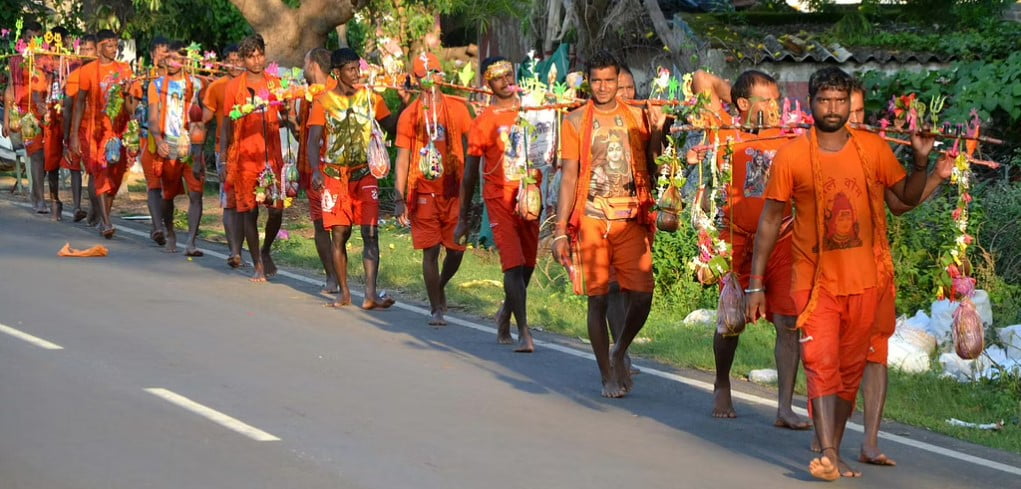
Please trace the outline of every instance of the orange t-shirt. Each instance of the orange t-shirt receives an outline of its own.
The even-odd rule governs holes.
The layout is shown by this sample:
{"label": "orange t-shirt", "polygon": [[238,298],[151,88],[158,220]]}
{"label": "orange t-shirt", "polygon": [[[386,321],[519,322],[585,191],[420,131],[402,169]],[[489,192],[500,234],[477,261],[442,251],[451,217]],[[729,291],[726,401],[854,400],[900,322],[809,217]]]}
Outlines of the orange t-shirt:
{"label": "orange t-shirt", "polygon": [[[778,150],[773,160],[771,175],[764,194],[767,199],[793,203],[795,211],[793,238],[793,279],[792,292],[811,290],[814,282],[816,262],[820,247],[816,219],[824,219],[821,246],[819,286],[836,296],[857,294],[877,285],[877,268],[874,255],[873,224],[863,164],[854,143],[850,138],[839,152],[831,153],[816,149],[820,167],[824,215],[818,217],[816,206],[816,186],[809,154],[810,142],[807,136],[802,136]],[[906,177],[906,173],[884,140],[872,134],[856,133],[855,137],[874,173],[872,193],[881,192]]]}
{"label": "orange t-shirt", "polygon": [[[420,97],[413,102],[402,112],[397,125],[396,146],[409,151],[410,160],[408,197],[411,198],[412,193],[428,193],[440,195],[448,195],[448,190],[458,188],[460,184],[459,180],[460,170],[463,166],[463,154],[455,154],[451,147],[460,145],[448,143],[448,134],[455,134],[459,137],[467,136],[473,120],[465,102],[445,96],[441,96],[444,102],[437,112],[437,138],[435,142],[436,149],[443,158],[444,172],[442,177],[432,181],[421,178],[411,179],[412,174],[418,175],[418,167],[421,150],[429,143],[426,128],[426,116]],[[409,187],[414,179],[414,189]]]}
{"label": "orange t-shirt", "polygon": [[527,155],[522,143],[525,136],[515,125],[519,114],[514,110],[500,110],[493,106],[489,106],[474,120],[469,133],[468,155],[485,158],[482,172],[484,180],[483,199],[501,198],[507,188],[517,188],[521,179],[524,175],[525,162]]}
{"label": "orange t-shirt", "polygon": [[[591,173],[585,210],[587,216],[605,219],[606,215],[593,201],[596,197],[605,198],[614,198],[638,195],[632,168],[633,151],[644,151],[650,137],[650,132],[641,113],[622,103],[618,103],[614,109],[607,111],[594,109],[591,132],[591,141],[582,142],[585,107],[568,114],[562,127],[561,146],[561,158],[567,160],[580,160],[582,153],[582,144],[590,144],[589,152]],[[643,144],[637,148],[631,148],[631,131],[638,131],[638,138]],[[628,119],[634,120],[637,127],[629,127]],[[639,157],[644,162],[644,155]],[[579,194],[576,199],[584,197]]]}
{"label": "orange t-shirt", "polygon": [[94,139],[100,140],[107,135],[119,135],[124,131],[127,121],[131,117],[126,108],[122,109],[116,120],[111,120],[105,112],[108,96],[113,87],[131,78],[132,74],[129,66],[125,63],[115,61],[104,65],[98,61],[92,61],[79,69],[79,91],[88,93],[82,120],[91,122]]}
{"label": "orange t-shirt", "polygon": [[[308,121],[311,111],[312,104],[322,95],[335,89],[337,85],[337,80],[331,77],[327,77],[324,91],[314,95],[311,102],[304,98],[298,99],[297,102],[299,107],[297,111],[298,117],[298,133],[299,151],[297,157],[297,165],[299,172],[307,174],[311,172],[311,167],[309,164],[307,156],[308,132]],[[388,107],[386,112],[389,113]]]}
{"label": "orange t-shirt", "polygon": [[215,139],[215,149],[218,154],[220,150],[220,133],[219,128],[223,128],[223,121],[225,116],[222,110],[224,103],[225,88],[231,79],[229,76],[223,76],[211,82],[203,93],[203,106],[207,108],[215,114],[216,125],[217,129]]}
{"label": "orange t-shirt", "polygon": [[[277,167],[282,166],[283,162],[279,132],[280,122],[279,114],[281,107],[269,106],[262,112],[257,111],[240,118],[234,122],[234,131],[229,159],[242,165],[265,165],[267,157]],[[228,116],[235,105],[253,104],[257,105],[266,100],[275,100],[269,89],[270,83],[279,83],[278,79],[264,73],[253,82],[249,82],[247,74],[241,75],[229,81],[225,89],[223,106],[220,111],[223,116]]]}
{"label": "orange t-shirt", "polygon": [[[731,159],[731,183],[728,187],[728,201],[722,208],[725,222],[735,226],[735,230],[752,237],[756,233],[759,219],[765,204],[764,194],[769,177],[773,159],[779,149],[789,143],[794,138],[782,138],[779,130],[761,131],[758,135],[732,130],[723,130],[719,132],[720,146],[718,164],[722,165],[724,161],[724,150],[728,138],[734,138],[734,142],[748,141],[734,146],[734,153]],[[791,206],[787,205],[785,216],[791,216]],[[724,238],[729,240],[729,233],[723,232]],[[756,138],[764,138],[760,141],[755,141]]]}
{"label": "orange t-shirt", "polygon": [[65,83],[65,96],[72,98],[76,96],[80,88],[80,73],[81,69],[77,68],[69,73]]}

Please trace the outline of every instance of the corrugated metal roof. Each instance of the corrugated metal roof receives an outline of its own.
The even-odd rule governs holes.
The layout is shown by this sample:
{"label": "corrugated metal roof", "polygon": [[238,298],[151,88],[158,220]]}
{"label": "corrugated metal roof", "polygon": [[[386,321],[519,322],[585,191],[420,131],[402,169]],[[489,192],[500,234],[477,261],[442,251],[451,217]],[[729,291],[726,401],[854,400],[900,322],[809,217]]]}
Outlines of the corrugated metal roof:
{"label": "corrugated metal roof", "polygon": [[851,62],[860,64],[874,62],[882,64],[890,62],[903,63],[943,63],[955,60],[957,56],[928,52],[900,51],[860,47],[856,48],[846,48],[836,43],[826,46],[815,40],[805,40],[793,35],[784,35],[779,38],[768,34],[763,40],[760,51],[751,56],[757,63],[768,62],[793,62],[840,63]]}

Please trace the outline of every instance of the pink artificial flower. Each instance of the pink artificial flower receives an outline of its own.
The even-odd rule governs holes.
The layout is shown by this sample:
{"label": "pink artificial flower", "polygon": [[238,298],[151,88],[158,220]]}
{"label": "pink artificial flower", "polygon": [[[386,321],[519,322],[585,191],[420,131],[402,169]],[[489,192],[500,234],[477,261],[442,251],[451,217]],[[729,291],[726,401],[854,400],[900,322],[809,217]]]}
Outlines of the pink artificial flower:
{"label": "pink artificial flower", "polygon": [[208,60],[214,60],[217,58],[217,54],[213,51],[206,51],[204,54],[204,58]]}
{"label": "pink artificial flower", "polygon": [[280,69],[279,65],[275,62],[272,62],[266,67],[264,71],[271,76],[279,77],[279,73]]}
{"label": "pink artificial flower", "polygon": [[965,244],[970,245],[973,243],[974,239],[971,235],[966,235],[965,234],[964,239]]}
{"label": "pink artificial flower", "polygon": [[958,208],[952,212],[952,218],[955,222],[956,221],[960,220],[963,210],[964,209]]}
{"label": "pink artificial flower", "polygon": [[956,265],[952,264],[948,266],[946,270],[949,276],[953,279],[960,277],[960,272]]}
{"label": "pink artificial flower", "polygon": [[359,69],[362,71],[366,71],[369,69],[369,65],[365,59],[360,57],[359,62]]}
{"label": "pink artificial flower", "polygon": [[277,239],[286,240],[290,238],[289,232],[283,229],[279,229],[277,236]]}
{"label": "pink artificial flower", "polygon": [[968,193],[964,193],[961,197],[964,202],[970,204],[973,200],[972,196]]}
{"label": "pink artificial flower", "polygon": [[10,29],[9,29],[3,28],[5,29],[0,29],[0,37],[5,38],[7,38],[11,32]]}

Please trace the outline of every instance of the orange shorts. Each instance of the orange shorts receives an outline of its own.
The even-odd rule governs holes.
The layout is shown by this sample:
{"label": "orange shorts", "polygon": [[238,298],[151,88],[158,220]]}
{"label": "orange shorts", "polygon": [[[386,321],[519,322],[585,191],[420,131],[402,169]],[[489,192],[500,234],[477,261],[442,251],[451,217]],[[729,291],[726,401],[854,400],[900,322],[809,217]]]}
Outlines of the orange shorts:
{"label": "orange shorts", "polygon": [[232,184],[223,181],[220,185],[219,193],[220,197],[220,206],[224,209],[235,209],[237,205],[235,195]]}
{"label": "orange shorts", "polygon": [[653,292],[654,286],[650,230],[636,221],[611,221],[583,216],[580,221],[579,243],[586,296],[608,295],[611,270],[615,275],[621,290],[640,292]]}
{"label": "orange shorts", "polygon": [[147,139],[142,142],[140,162],[146,182],[148,190],[157,190],[161,188],[161,182],[163,167],[165,160],[161,158],[155,153],[148,150],[149,145]]}
{"label": "orange shorts", "polygon": [[[194,192],[203,192],[204,188],[204,184],[203,179],[196,178],[190,165],[183,163],[179,160],[168,160],[157,157],[156,166],[161,168],[160,184],[162,188],[163,200],[172,200],[177,196],[183,194],[186,185],[189,193]],[[185,185],[181,185],[183,180]]]}
{"label": "orange shorts", "polygon": [[[792,234],[788,234],[777,241],[773,252],[770,256],[763,279],[767,309],[766,316],[768,320],[773,321],[773,315],[796,316],[798,311],[791,296],[791,289],[793,277],[792,244]],[[744,289],[749,287],[754,245],[753,244],[754,237],[745,237],[736,234],[733,239],[733,267],[738,274],[741,285]],[[720,234],[727,235],[725,231]]]}
{"label": "orange shorts", "polygon": [[[240,162],[238,167],[234,172],[236,177],[231,182],[233,185],[237,212],[248,212],[254,210],[258,204],[262,204],[262,202],[256,203],[256,189],[260,175],[266,167],[264,161]],[[281,181],[282,163],[273,165],[273,171],[277,182]],[[283,208],[283,202],[278,202],[271,205],[265,204],[269,207]]]}
{"label": "orange shorts", "polygon": [[454,234],[459,218],[459,198],[447,198],[433,194],[419,193],[415,196],[414,208],[410,216],[413,247],[417,249],[428,249],[442,244],[447,250],[462,251],[467,248],[457,244],[454,239]]}
{"label": "orange shorts", "polygon": [[485,198],[485,205],[488,212],[495,245],[499,253],[503,272],[522,266],[534,268],[536,264],[538,246],[539,226],[538,220],[526,221],[515,213],[517,190],[515,187],[512,192],[506,192],[499,198]]}
{"label": "orange shorts", "polygon": [[299,188],[305,191],[309,202],[309,213],[311,221],[318,221],[323,219],[322,202],[321,190],[315,190],[311,184],[311,173],[300,173]]}
{"label": "orange shorts", "polygon": [[[802,327],[801,340],[802,358],[807,381],[809,400],[830,395],[836,395],[845,400],[854,403],[864,371],[876,308],[878,290],[872,287],[861,294],[845,296],[834,296],[820,288],[818,301],[815,309]],[[799,310],[804,311],[809,299],[810,290],[793,292],[794,300]]]}
{"label": "orange shorts", "polygon": [[896,289],[892,281],[888,284],[882,285],[879,289],[874,322],[872,330],[867,358],[867,362],[886,365],[888,357],[888,340],[894,334],[896,327]]}
{"label": "orange shorts", "polygon": [[116,196],[123,181],[123,178],[126,172],[126,165],[123,161],[119,163],[110,165],[104,168],[96,165],[95,170],[92,174],[95,179],[95,189],[96,195],[105,195]]}
{"label": "orange shorts", "polygon": [[329,192],[336,200],[332,209],[328,211],[324,209],[320,209],[324,229],[331,229],[335,226],[374,226],[378,225],[379,207],[378,195],[379,193],[378,182],[376,178],[370,175],[355,181],[348,181],[345,186],[344,181],[324,175],[325,189],[323,193]]}
{"label": "orange shorts", "polygon": [[43,129],[44,148],[44,161],[45,171],[49,172],[57,170],[63,166],[67,167],[63,157],[63,132],[60,119],[58,119]]}

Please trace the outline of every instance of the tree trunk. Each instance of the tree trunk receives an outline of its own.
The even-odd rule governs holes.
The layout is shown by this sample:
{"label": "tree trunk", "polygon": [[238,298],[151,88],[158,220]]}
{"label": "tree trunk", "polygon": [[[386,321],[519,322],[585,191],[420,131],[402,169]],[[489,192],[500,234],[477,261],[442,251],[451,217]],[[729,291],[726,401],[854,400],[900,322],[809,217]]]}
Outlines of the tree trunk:
{"label": "tree trunk", "polygon": [[297,8],[290,8],[280,0],[230,0],[255,30],[265,38],[267,49],[266,58],[283,66],[302,66],[305,52],[316,47],[324,47],[329,33],[352,18],[355,12],[367,4],[369,0],[302,0]]}
{"label": "tree trunk", "polygon": [[[669,51],[671,60],[680,71],[685,73],[693,71],[702,60],[704,49],[699,41],[691,37],[681,29],[672,27],[660,8],[658,0],[643,0],[655,30],[659,39]],[[691,55],[695,55],[694,61]]]}

